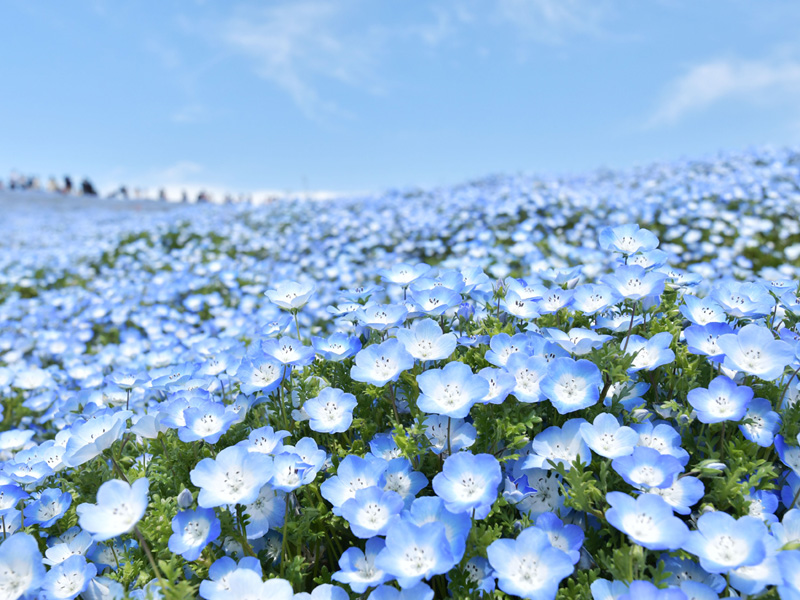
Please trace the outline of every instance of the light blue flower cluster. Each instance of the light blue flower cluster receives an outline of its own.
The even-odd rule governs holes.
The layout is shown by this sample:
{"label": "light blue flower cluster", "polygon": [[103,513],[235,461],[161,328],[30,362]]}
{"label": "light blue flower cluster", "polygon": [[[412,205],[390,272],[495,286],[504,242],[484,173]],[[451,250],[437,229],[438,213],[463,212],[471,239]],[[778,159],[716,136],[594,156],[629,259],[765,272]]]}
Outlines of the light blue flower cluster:
{"label": "light blue flower cluster", "polygon": [[797,154],[781,151],[733,157],[707,168],[692,164],[560,182],[510,178],[439,192],[400,192],[328,205],[280,203],[270,207],[181,207],[172,215],[145,215],[147,228],[104,222],[104,235],[66,234],[70,218],[49,224],[51,234],[37,246],[0,223],[0,247],[16,250],[0,257],[0,461],[0,598],[45,598],[366,599],[494,597],[599,599],[765,597],[800,598],[800,278],[799,173]]}

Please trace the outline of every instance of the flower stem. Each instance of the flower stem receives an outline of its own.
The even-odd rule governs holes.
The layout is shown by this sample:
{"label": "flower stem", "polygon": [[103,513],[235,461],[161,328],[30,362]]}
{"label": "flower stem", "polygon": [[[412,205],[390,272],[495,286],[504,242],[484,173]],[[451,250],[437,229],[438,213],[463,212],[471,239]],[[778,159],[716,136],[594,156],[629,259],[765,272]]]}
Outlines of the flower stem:
{"label": "flower stem", "polygon": [[162,591],[166,593],[166,585],[164,581],[149,547],[144,537],[137,526],[134,527],[134,532],[150,564],[153,569],[156,576],[159,581]]}
{"label": "flower stem", "polygon": [[628,331],[625,340],[624,347],[622,348],[622,352],[625,353],[627,349],[629,340],[632,330],[634,322],[636,311],[637,302],[634,300]]}

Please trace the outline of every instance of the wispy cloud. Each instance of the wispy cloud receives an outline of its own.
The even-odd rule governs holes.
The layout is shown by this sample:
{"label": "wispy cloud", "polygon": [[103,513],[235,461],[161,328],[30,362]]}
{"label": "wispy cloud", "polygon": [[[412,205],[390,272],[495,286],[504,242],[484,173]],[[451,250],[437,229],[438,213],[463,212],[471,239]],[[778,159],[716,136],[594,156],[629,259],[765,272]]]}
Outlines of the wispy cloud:
{"label": "wispy cloud", "polygon": [[609,4],[604,0],[498,0],[496,7],[498,16],[518,29],[524,36],[539,42],[561,44],[574,35],[588,35],[596,37],[609,37],[609,32],[604,28],[611,11]]}
{"label": "wispy cloud", "polygon": [[309,117],[316,118],[332,113],[344,112],[333,102],[321,96],[313,80],[323,77],[369,91],[378,89],[373,58],[374,44],[367,32],[352,31],[343,26],[346,18],[344,5],[311,1],[301,1],[258,9],[250,8],[242,9],[221,25],[220,38],[233,51],[247,57],[253,61],[257,75],[272,82],[291,96],[299,108]]}
{"label": "wispy cloud", "polygon": [[684,74],[668,85],[662,99],[648,122],[648,126],[653,127],[677,122],[689,114],[698,112],[730,99],[737,99],[749,102],[767,102],[782,101],[792,98],[800,100],[800,61],[789,59],[760,60],[717,59],[693,66]]}

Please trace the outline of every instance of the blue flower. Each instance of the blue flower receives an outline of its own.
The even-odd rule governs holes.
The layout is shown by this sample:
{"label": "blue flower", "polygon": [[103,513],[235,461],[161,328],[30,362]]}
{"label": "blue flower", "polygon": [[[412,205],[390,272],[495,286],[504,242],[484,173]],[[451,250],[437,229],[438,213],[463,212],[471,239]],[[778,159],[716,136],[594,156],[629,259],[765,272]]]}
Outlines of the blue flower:
{"label": "blue flower", "polygon": [[573,564],[577,564],[581,555],[581,550],[585,536],[581,528],[573,524],[566,524],[554,514],[551,512],[546,512],[536,517],[535,526],[546,533],[550,542],[553,547],[566,553],[570,558]]}
{"label": "blue flower", "polygon": [[597,403],[603,382],[601,373],[597,366],[590,361],[583,359],[576,361],[570,358],[556,358],[550,362],[545,376],[539,383],[540,390],[545,395],[560,414],[565,414],[591,406]]}
{"label": "blue flower", "polygon": [[527,527],[515,540],[507,539],[500,539],[493,542],[487,548],[488,559],[498,578],[498,587],[505,593],[535,600],[551,600],[555,598],[560,582],[574,571],[573,562],[566,553],[552,546],[547,534],[537,527]]}
{"label": "blue flower", "polygon": [[275,455],[272,464],[272,478],[270,482],[272,487],[276,490],[289,493],[313,480],[316,474],[314,467],[306,462],[300,455],[292,451],[290,446],[285,446],[283,451]]}
{"label": "blue flower", "polygon": [[357,337],[337,332],[327,338],[321,338],[316,336],[312,336],[312,344],[317,354],[326,360],[338,362],[355,355],[362,347],[361,341]]}
{"label": "blue flower", "polygon": [[682,465],[675,457],[663,454],[651,448],[637,446],[631,455],[617,458],[612,461],[612,467],[629,484],[640,489],[644,489],[653,487],[662,488],[671,486],[676,476],[683,471]]}
{"label": "blue flower", "polygon": [[616,417],[608,413],[599,413],[591,425],[585,422],[581,424],[579,430],[583,439],[592,451],[606,458],[614,459],[632,454],[639,437],[638,433],[629,427],[620,425]]}
{"label": "blue flower", "polygon": [[703,569],[710,573],[726,573],[741,566],[752,566],[760,564],[766,556],[765,537],[769,534],[763,521],[747,516],[736,519],[725,512],[710,512],[701,515],[697,521],[697,530],[690,532],[682,546],[684,550],[697,556]]}
{"label": "blue flower", "polygon": [[270,481],[273,473],[273,460],[268,456],[260,453],[252,452],[241,446],[231,446],[220,451],[215,458],[203,458],[190,473],[191,482],[201,489],[198,498],[198,505],[204,508],[211,508],[228,504],[249,504],[255,501],[262,486]]}
{"label": "blue flower", "polygon": [[444,462],[442,471],[433,478],[433,488],[436,495],[443,499],[448,510],[455,513],[462,512],[473,513],[476,519],[483,519],[488,515],[497,496],[498,488],[503,479],[499,463],[495,457],[489,454],[474,454],[463,452],[448,457]]}
{"label": "blue flower", "polygon": [[724,311],[720,305],[710,297],[702,298],[702,299],[692,295],[683,295],[684,304],[681,305],[679,309],[682,315],[696,326],[703,326],[711,324],[722,324],[726,323],[726,316]]}
{"label": "blue flower", "polygon": [[406,288],[413,282],[427,273],[431,268],[428,264],[420,263],[413,265],[404,263],[400,263],[393,266],[389,269],[382,269],[377,272],[385,282],[396,284]]}
{"label": "blue flower", "polygon": [[611,525],[629,536],[633,542],[651,550],[674,550],[682,547],[687,539],[688,528],[680,519],[674,516],[671,508],[659,495],[643,494],[636,498],[620,492],[612,491],[607,494],[606,498],[611,507],[605,513],[606,518]]}
{"label": "blue flower", "polygon": [[271,426],[265,426],[251,431],[246,442],[241,442],[250,452],[254,452],[266,454],[277,454],[281,452],[283,448],[283,439],[291,434],[287,431],[283,430],[275,431]]}
{"label": "blue flower", "polygon": [[423,361],[442,360],[450,357],[456,348],[457,338],[453,332],[443,333],[441,328],[437,322],[428,318],[415,321],[409,329],[398,329],[394,332],[397,339],[402,343],[404,347],[415,359]]}
{"label": "blue flower", "polygon": [[384,540],[379,537],[374,537],[366,541],[364,551],[354,547],[345,550],[338,562],[340,570],[333,573],[331,577],[334,581],[347,584],[355,593],[362,594],[369,588],[380,585],[389,579],[389,576],[375,565],[376,557],[385,546]]}
{"label": "blue flower", "polygon": [[717,284],[711,291],[710,297],[718,302],[725,312],[732,317],[743,318],[749,318],[765,316],[771,312],[776,302],[773,296],[761,285],[754,283],[731,281],[727,281]]}
{"label": "blue flower", "polygon": [[486,379],[489,384],[489,391],[480,403],[497,404],[502,404],[507,397],[517,385],[516,378],[505,369],[499,368],[487,367],[478,372],[478,375]]}
{"label": "blue flower", "polygon": [[40,525],[43,529],[51,526],[63,516],[71,504],[72,500],[72,496],[67,492],[62,493],[60,489],[50,488],[43,491],[37,500],[31,503],[25,508],[23,513],[27,523]]}
{"label": "blue flower", "polygon": [[733,333],[733,329],[726,323],[710,323],[706,325],[694,325],[689,327],[684,330],[684,336],[687,343],[687,348],[690,353],[708,356],[711,361],[718,364],[724,360],[724,352],[717,342],[722,335]]}
{"label": "blue flower", "polygon": [[726,376],[718,376],[709,383],[708,388],[696,388],[689,391],[687,395],[687,401],[696,411],[698,420],[703,423],[717,423],[727,421],[739,421],[743,419],[746,413],[748,404],[755,394],[751,388],[744,386],[737,386],[735,382]]}
{"label": "blue flower", "polygon": [[268,394],[279,386],[285,375],[286,367],[280,362],[270,356],[260,356],[247,358],[242,361],[236,372],[236,377],[240,382],[240,391],[245,394],[250,394],[257,392],[264,394]]}
{"label": "blue flower", "polygon": [[324,433],[341,433],[347,431],[352,423],[353,417],[353,409],[357,406],[357,401],[354,395],[344,392],[340,389],[327,387],[320,391],[318,396],[308,400],[304,403],[303,408],[310,418],[309,425],[312,431]]}
{"label": "blue flower", "polygon": [[410,588],[435,575],[447,573],[457,562],[451,554],[444,527],[441,523],[432,522],[419,526],[404,520],[397,520],[390,526],[386,535],[386,546],[378,555],[375,561],[376,566],[390,576],[395,578],[402,588]]}
{"label": "blue flower", "polygon": [[[279,339],[268,339],[262,340],[261,345],[262,351],[283,365],[301,367],[310,365],[315,360],[315,349],[311,346],[306,346],[296,339],[289,337],[283,337]],[[271,376],[275,371],[270,368],[268,372]]]}
{"label": "blue flower", "polygon": [[775,339],[771,331],[765,327],[753,324],[749,324],[741,328],[736,333],[721,335],[717,342],[725,355],[725,366],[731,369],[757,376],[764,380],[771,381],[780,377],[784,372],[785,367],[794,360],[794,349],[788,343]]}
{"label": "blue flower", "polygon": [[412,301],[418,305],[424,314],[430,316],[440,316],[452,308],[459,305],[462,301],[461,295],[457,292],[442,286],[436,286],[428,289],[422,289],[412,290],[410,296]]}
{"label": "blue flower", "polygon": [[403,304],[370,304],[357,310],[356,315],[362,324],[376,331],[385,331],[391,328],[401,325],[409,315],[409,312]]}
{"label": "blue flower", "polygon": [[267,484],[262,487],[257,498],[253,503],[246,505],[244,512],[248,518],[246,529],[247,539],[258,539],[264,536],[272,529],[279,529],[284,523],[286,509],[285,492]]}
{"label": "blue flower", "polygon": [[199,558],[204,548],[210,543],[218,539],[221,532],[221,524],[213,509],[198,508],[197,510],[183,511],[178,513],[173,519],[171,524],[173,533],[168,542],[169,551],[182,556],[186,561],[193,561]]}
{"label": "blue flower", "polygon": [[208,401],[200,401],[184,410],[183,415],[186,426],[178,428],[178,436],[182,442],[190,442],[202,440],[209,444],[215,444],[223,434],[227,432],[231,425],[238,419],[239,415],[220,402]]}
{"label": "blue flower", "polygon": [[630,583],[626,592],[619,596],[618,600],[688,600],[686,595],[681,590],[676,588],[668,589],[660,589],[649,581],[635,580]]}
{"label": "blue flower", "polygon": [[550,338],[571,354],[581,356],[589,353],[594,349],[601,348],[605,343],[611,339],[611,335],[601,335],[587,329],[581,328],[573,328],[567,333],[555,328],[549,328],[544,331]]}
{"label": "blue flower", "polygon": [[397,339],[390,339],[380,344],[368,346],[357,353],[355,357],[355,364],[351,369],[351,376],[353,380],[372,384],[380,387],[391,381],[396,381],[403,371],[410,369],[414,366],[414,359],[405,349]]}
{"label": "blue flower", "polygon": [[384,535],[394,517],[400,514],[404,507],[403,497],[395,491],[385,491],[375,485],[364,489],[357,490],[354,497],[344,502],[340,508],[341,516],[347,520],[354,535],[359,538],[368,539],[375,536]]}
{"label": "blue flower", "polygon": [[476,442],[477,432],[474,425],[462,419],[454,419],[440,415],[430,415],[425,418],[422,423],[425,427],[424,433],[431,446],[431,450],[435,455],[454,453],[470,447]]}
{"label": "blue flower", "polygon": [[6,591],[5,597],[11,600],[15,600],[26,594],[36,591],[40,586],[45,576],[45,568],[42,562],[42,556],[35,538],[25,533],[16,533],[4,539],[0,547],[0,589]]}
{"label": "blue flower", "polygon": [[621,253],[627,256],[640,252],[646,252],[654,249],[658,246],[659,241],[655,234],[646,229],[642,229],[634,223],[608,227],[601,230],[599,236],[599,244],[602,249]]}
{"label": "blue flower", "polygon": [[274,290],[268,290],[265,294],[269,300],[284,310],[295,311],[304,306],[315,291],[315,285],[308,283],[298,283],[290,281],[284,281],[277,284]]}
{"label": "blue flower", "polygon": [[422,473],[413,470],[411,462],[407,459],[402,457],[398,457],[390,460],[385,476],[385,481],[383,489],[397,492],[403,499],[406,509],[411,504],[417,493],[427,486],[429,480]]}
{"label": "blue flower", "polygon": [[397,588],[384,585],[378,586],[369,596],[366,600],[433,600],[434,596],[434,592],[426,583],[418,583],[417,585],[399,590]]}
{"label": "blue flower", "polygon": [[341,515],[341,507],[347,500],[354,498],[357,490],[375,486],[381,487],[384,483],[384,474],[388,467],[388,462],[381,459],[371,458],[361,458],[352,454],[346,456],[339,464],[336,475],[323,482],[320,486],[321,495],[333,505],[333,514]]}
{"label": "blue flower", "polygon": [[588,316],[604,311],[611,306],[618,303],[621,299],[620,295],[610,286],[601,284],[587,284],[577,287],[574,292],[572,308]]}
{"label": "blue flower", "polygon": [[675,354],[669,347],[673,341],[673,335],[669,332],[661,332],[648,339],[643,338],[637,335],[631,335],[627,344],[626,354],[635,356],[628,373],[633,373],[644,369],[651,371],[660,366],[671,363],[675,358]]}
{"label": "blue flower", "polygon": [[261,564],[257,558],[253,557],[246,557],[241,559],[237,565],[236,561],[227,556],[216,560],[209,568],[208,573],[209,579],[202,581],[200,585],[200,596],[208,600],[215,597],[219,598],[223,598],[224,593],[229,589],[229,579],[236,571],[245,570],[249,570],[255,573],[260,581],[262,574],[262,569]]}
{"label": "blue flower", "polygon": [[97,573],[97,569],[95,565],[87,562],[83,555],[74,555],[52,568],[45,577],[42,584],[42,589],[45,593],[47,599],[71,600],[86,590],[89,583]]}
{"label": "blue flower", "polygon": [[772,405],[767,399],[761,398],[754,398],[748,405],[743,424],[739,424],[739,429],[746,439],[757,444],[762,447],[768,447],[772,445],[774,437],[779,432],[781,419],[779,414],[772,410]]}
{"label": "blue flower", "polygon": [[703,483],[697,478],[692,476],[677,477],[669,487],[650,487],[646,491],[651,494],[655,494],[661,496],[672,508],[676,512],[683,515],[689,515],[691,512],[691,507],[703,498],[705,491]]}
{"label": "blue flower", "polygon": [[501,306],[505,312],[519,319],[529,320],[538,318],[540,315],[539,309],[541,304],[536,300],[523,297],[515,290],[509,288],[501,302]]}
{"label": "blue flower", "polygon": [[528,356],[521,353],[517,353],[508,358],[506,369],[515,379],[516,383],[512,391],[517,400],[524,403],[535,403],[541,401],[545,396],[540,387],[549,370],[549,364],[546,358],[542,356]]}
{"label": "blue flower", "polygon": [[466,542],[472,526],[471,518],[469,514],[463,512],[453,513],[446,508],[444,500],[435,496],[424,496],[414,500],[409,509],[402,514],[403,519],[418,526],[433,522],[440,523],[445,526],[445,533],[453,559],[457,562],[461,560],[466,549]]}
{"label": "blue flower", "polygon": [[79,517],[79,526],[90,533],[96,541],[102,541],[110,539],[131,531],[145,514],[149,500],[148,498],[149,482],[147,478],[142,478],[135,481],[132,485],[120,480],[113,480],[107,481],[100,486],[97,493],[97,504],[84,503],[79,505],[76,510]]}
{"label": "blue flower", "polygon": [[417,400],[417,407],[423,411],[455,418],[463,418],[467,416],[472,406],[477,402],[483,399],[489,391],[489,384],[485,379],[473,373],[470,367],[463,363],[455,361],[449,363],[442,369],[431,369],[417,376],[417,381],[421,393]]}
{"label": "blue flower", "polygon": [[632,265],[618,267],[613,274],[607,274],[600,278],[602,282],[610,287],[621,297],[627,300],[640,300],[649,296],[658,296],[663,293],[667,276],[656,271],[647,271],[639,266]]}
{"label": "blue flower", "polygon": [[490,350],[485,353],[485,358],[488,362],[497,367],[505,367],[509,357],[516,353],[521,352],[529,356],[529,339],[524,333],[516,334],[512,337],[505,333],[500,333],[493,336],[489,341]]}
{"label": "blue flower", "polygon": [[580,425],[587,422],[583,419],[569,419],[562,428],[555,426],[549,427],[535,436],[532,445],[532,452],[525,460],[523,467],[527,469],[532,468],[552,469],[551,462],[557,465],[563,465],[566,470],[570,469],[574,461],[578,460],[582,463],[588,465],[591,461],[591,451],[583,439],[580,432]]}

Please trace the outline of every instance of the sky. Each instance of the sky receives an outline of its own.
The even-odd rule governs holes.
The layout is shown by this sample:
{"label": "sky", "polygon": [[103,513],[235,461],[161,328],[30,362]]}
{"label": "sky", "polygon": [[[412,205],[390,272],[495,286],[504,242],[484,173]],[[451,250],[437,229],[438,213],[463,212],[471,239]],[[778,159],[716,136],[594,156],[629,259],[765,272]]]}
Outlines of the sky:
{"label": "sky", "polygon": [[234,192],[328,190],[346,192],[454,184],[498,173],[566,174],[688,157],[696,158],[757,145],[797,145],[800,141],[800,3],[791,0],[750,1],[688,0],[451,0],[410,2],[398,0],[304,0],[247,2],[195,1],[11,0],[3,3],[0,59],[0,178],[14,169],[41,176],[89,177],[103,190],[120,185]]}

